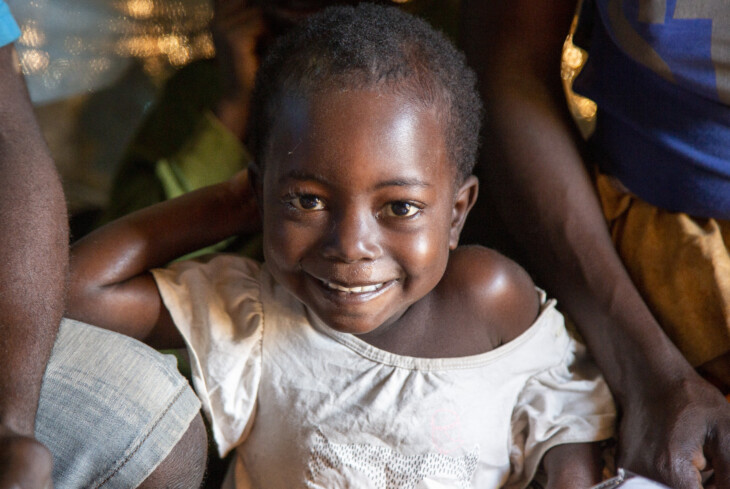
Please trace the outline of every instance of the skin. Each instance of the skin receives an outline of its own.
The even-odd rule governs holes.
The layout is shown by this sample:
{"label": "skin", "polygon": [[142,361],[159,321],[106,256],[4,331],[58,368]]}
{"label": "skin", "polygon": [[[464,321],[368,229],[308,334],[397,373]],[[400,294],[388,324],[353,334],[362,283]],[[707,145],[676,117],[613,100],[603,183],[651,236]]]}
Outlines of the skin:
{"label": "skin", "polygon": [[3,359],[3,374],[0,378],[0,488],[50,488],[51,462],[50,452],[33,438],[35,418],[43,373],[51,351],[63,310],[68,260],[68,232],[65,202],[57,173],[35,119],[13,46],[0,47],[0,263],[2,267],[0,279],[0,349]]}
{"label": "skin", "polygon": [[211,26],[216,52],[216,57],[224,87],[223,96],[214,109],[215,116],[235,135],[242,141],[246,138],[250,97],[254,87],[255,76],[259,63],[257,50],[260,44],[266,40],[269,30],[260,8],[252,8],[246,0],[214,0],[214,15]]}
{"label": "skin", "polygon": [[[0,278],[0,349],[3,355],[4,374],[0,378],[0,489],[46,489],[51,487],[52,457],[48,449],[33,438],[36,413],[42,378],[64,308],[68,266],[68,225],[65,202],[59,178],[36,121],[12,46],[0,48],[0,231],[0,263],[4,264]],[[202,418],[198,415],[182,439],[167,458],[140,487],[145,488],[173,487],[178,488],[199,487],[205,468],[206,436]]]}
{"label": "skin", "polygon": [[602,466],[600,462],[600,450],[597,444],[568,444],[550,448],[543,458],[543,466],[548,476],[546,489],[559,489],[567,487],[579,487],[585,489],[591,487],[601,480]]}
{"label": "skin", "polygon": [[[398,354],[427,357],[462,356],[489,351],[517,337],[535,321],[540,304],[531,279],[519,266],[495,252],[481,247],[457,248],[461,227],[478,194],[476,178],[457,178],[454,165],[448,160],[438,111],[417,106],[400,95],[363,90],[331,91],[306,98],[291,97],[276,122],[264,167],[253,171],[250,182],[245,172],[228,182],[203,189],[129,215],[83,238],[72,248],[72,272],[69,316],[138,337],[156,346],[178,346],[181,342],[148,271],[192,250],[234,234],[251,231],[260,211],[263,218],[266,261],[271,274],[325,323],[336,330],[354,334],[373,345]],[[584,468],[572,454],[579,452],[592,457],[590,445],[551,449],[552,476],[569,470],[582,475],[561,487],[578,488],[586,481],[597,481],[590,469]],[[434,324],[451,324],[452,328],[435,328]]]}
{"label": "skin", "polygon": [[158,489],[162,487],[169,489],[179,489],[200,488],[206,471],[207,459],[207,438],[206,429],[201,415],[198,413],[191,423],[189,428],[171,452],[149,476],[136,489]]}
{"label": "skin", "polygon": [[[421,307],[430,307],[433,291],[446,270],[450,250],[455,249],[461,225],[476,196],[476,181],[472,176],[455,193],[442,191],[453,186],[454,175],[443,144],[426,144],[430,140],[442,140],[440,127],[435,116],[398,102],[397,97],[366,92],[345,91],[316,96],[311,99],[293,98],[285,102],[262,180],[262,208],[265,221],[276,222],[277,226],[264,226],[264,245],[266,261],[273,276],[334,329],[362,336],[366,341],[372,336],[386,335],[388,330],[414,328],[410,317]],[[357,292],[353,288],[362,288],[378,290]]]}
{"label": "skin", "polygon": [[[484,133],[483,178],[488,198],[481,210],[494,209],[490,230],[509,238],[504,244],[518,255],[537,279],[558,301],[579,328],[612,390],[622,412],[619,436],[619,464],[678,489],[700,488],[700,470],[715,468],[714,484],[705,487],[730,488],[730,406],[718,390],[700,378],[666,336],[634,286],[612,244],[592,182],[581,155],[581,140],[568,112],[559,74],[561,50],[576,6],[573,0],[493,2],[464,1],[464,47],[471,65],[477,67],[487,113],[500,115],[488,119]],[[484,242],[492,241],[489,236],[481,236]]]}

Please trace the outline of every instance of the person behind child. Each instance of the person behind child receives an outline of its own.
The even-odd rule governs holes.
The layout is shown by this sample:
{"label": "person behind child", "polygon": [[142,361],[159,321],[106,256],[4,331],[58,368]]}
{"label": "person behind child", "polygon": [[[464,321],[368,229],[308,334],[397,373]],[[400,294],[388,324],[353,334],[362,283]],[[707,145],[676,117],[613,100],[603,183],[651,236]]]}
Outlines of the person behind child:
{"label": "person behind child", "polygon": [[51,481],[51,456],[49,451],[35,439],[35,419],[44,368],[50,354],[64,307],[64,288],[68,262],[66,211],[61,184],[35,119],[12,42],[21,34],[4,0],[0,0],[0,264],[0,349],[2,356],[3,371],[0,377],[0,489],[17,487],[40,489],[46,487]]}
{"label": "person behind child", "polygon": [[496,235],[548,291],[559,300],[566,314],[574,321],[611,388],[622,413],[617,449],[622,466],[680,489],[699,489],[706,478],[706,487],[730,488],[730,184],[730,28],[730,2],[668,2],[664,0],[584,0],[574,41],[588,50],[588,59],[573,88],[597,102],[596,129],[588,141],[583,140],[569,112],[560,71],[561,54],[576,11],[577,0],[490,2],[463,0],[465,49],[472,65],[481,70],[479,78],[485,105],[501,116],[491,118],[486,125],[481,175],[484,183],[490,226],[470,226],[482,233],[482,243],[495,243],[483,234]]}
{"label": "person behind child", "polygon": [[[68,320],[63,320],[68,264],[68,222],[61,183],[37,123],[12,42],[22,34],[4,1],[0,0],[0,264],[0,347],[3,369],[0,379],[0,489],[39,489],[122,488],[197,487],[203,475],[205,450],[197,460],[188,440],[199,434],[205,440],[205,429],[199,416],[199,402],[173,362],[132,339]],[[185,453],[184,465],[178,462]]]}
{"label": "person behind child", "polygon": [[[481,487],[525,488],[542,466],[549,488],[586,488],[601,479],[596,442],[612,436],[615,413],[608,389],[582,347],[568,335],[554,301],[545,299],[522,268],[493,251],[479,247],[458,247],[459,234],[479,187],[471,171],[476,154],[481,108],[473,74],[453,45],[424,22],[393,8],[364,4],[357,7],[333,7],[315,15],[273,47],[260,68],[252,101],[249,144],[257,164],[230,180],[133,213],[92,233],[73,245],[69,316],[137,337],[156,347],[188,346],[194,381],[221,455],[236,451],[224,487]],[[234,254],[216,254],[159,268],[191,250],[249,230],[260,214],[263,221],[264,264]]]}

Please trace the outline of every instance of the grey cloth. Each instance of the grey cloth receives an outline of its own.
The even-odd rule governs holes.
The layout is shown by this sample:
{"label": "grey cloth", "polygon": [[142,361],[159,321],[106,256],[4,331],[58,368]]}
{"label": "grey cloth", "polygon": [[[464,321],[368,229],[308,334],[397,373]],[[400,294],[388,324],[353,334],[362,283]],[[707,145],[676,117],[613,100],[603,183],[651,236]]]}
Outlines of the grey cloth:
{"label": "grey cloth", "polygon": [[166,457],[185,432],[199,410],[200,403],[186,380],[177,370],[175,357],[164,355],[131,338],[75,321],[64,319],[62,323],[43,381],[36,423],[36,437],[50,449],[54,457],[53,480],[55,489],[88,488],[132,488],[138,486]]}

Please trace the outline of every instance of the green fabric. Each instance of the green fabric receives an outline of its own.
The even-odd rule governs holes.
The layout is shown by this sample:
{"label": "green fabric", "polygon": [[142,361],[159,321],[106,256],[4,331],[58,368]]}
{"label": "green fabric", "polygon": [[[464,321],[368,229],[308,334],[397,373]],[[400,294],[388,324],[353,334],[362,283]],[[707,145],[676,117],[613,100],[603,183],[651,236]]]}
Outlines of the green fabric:
{"label": "green fabric", "polygon": [[[245,148],[237,138],[225,128],[211,112],[205,112],[188,141],[171,157],[158,160],[155,167],[155,174],[162,186],[166,199],[171,199],[200,188],[227,180],[243,169],[247,168],[250,158]],[[242,251],[240,243],[235,245],[237,239],[233,237],[218,243],[178,258],[184,260],[211,253],[225,251]]]}
{"label": "green fabric", "polygon": [[[152,107],[125,154],[113,181],[109,204],[98,226],[148,206],[170,199],[199,188],[227,180],[248,165],[250,157],[242,144],[211,112],[221,93],[218,69],[214,60],[199,60],[179,70],[166,84],[157,103]],[[186,259],[212,252],[225,251],[238,252],[254,258],[262,258],[261,236],[248,236],[233,238],[182,257]]]}
{"label": "green fabric", "polygon": [[175,159],[185,145],[195,138],[195,134],[206,115],[214,106],[221,94],[221,89],[218,71],[214,60],[199,60],[187,65],[175,73],[165,85],[156,103],[151,107],[131,144],[127,149],[113,180],[109,202],[100,224],[110,221],[140,209],[167,199],[164,186],[155,172],[158,161],[165,159]]}
{"label": "green fabric", "polygon": [[166,198],[170,199],[199,188],[221,182],[229,179],[238,172],[246,168],[250,161],[250,157],[240,141],[223,126],[212,113],[206,112],[200,120],[193,134],[180,150],[169,158],[163,158],[157,161],[155,171],[156,176],[161,182]]}

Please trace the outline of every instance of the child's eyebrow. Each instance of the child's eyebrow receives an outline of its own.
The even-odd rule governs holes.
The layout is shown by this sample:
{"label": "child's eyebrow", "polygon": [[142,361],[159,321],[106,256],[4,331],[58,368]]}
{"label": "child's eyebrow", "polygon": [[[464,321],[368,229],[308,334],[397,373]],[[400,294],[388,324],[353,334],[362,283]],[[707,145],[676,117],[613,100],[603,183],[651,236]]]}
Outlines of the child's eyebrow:
{"label": "child's eyebrow", "polygon": [[[400,178],[379,182],[375,185],[375,189],[379,189],[387,187],[417,187],[426,188],[432,186],[431,183],[415,178]],[[297,170],[293,170],[281,176],[278,182],[282,183],[288,180],[307,181],[314,181],[326,185],[331,185],[330,181],[322,175],[313,173],[305,172]]]}
{"label": "child's eyebrow", "polygon": [[394,186],[399,187],[422,187],[424,188],[432,186],[430,183],[417,179],[395,179],[377,183],[375,187],[377,189]]}
{"label": "child's eyebrow", "polygon": [[288,180],[309,181],[313,181],[324,184],[326,185],[330,183],[326,178],[321,175],[313,173],[305,172],[297,170],[293,170],[279,177],[279,183],[283,183]]}

